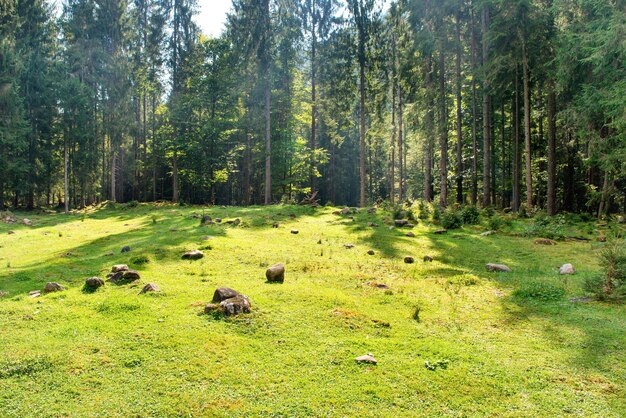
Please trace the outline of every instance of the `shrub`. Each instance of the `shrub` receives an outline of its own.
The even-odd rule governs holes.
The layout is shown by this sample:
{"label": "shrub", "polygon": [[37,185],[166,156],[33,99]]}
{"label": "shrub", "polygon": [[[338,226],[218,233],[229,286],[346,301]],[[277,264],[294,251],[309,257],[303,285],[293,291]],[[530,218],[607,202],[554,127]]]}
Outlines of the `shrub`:
{"label": "shrub", "polygon": [[601,253],[601,263],[606,272],[604,288],[604,293],[608,295],[612,294],[614,290],[620,288],[626,281],[626,243],[617,241],[613,241],[604,248]]}
{"label": "shrub", "polygon": [[455,229],[460,228],[463,224],[463,220],[460,212],[453,209],[447,209],[443,214],[441,220],[441,224],[444,228],[449,229]]}
{"label": "shrub", "polygon": [[147,264],[151,261],[150,260],[146,255],[137,255],[139,256],[132,257],[130,261],[131,264],[136,265],[142,265]]}
{"label": "shrub", "polygon": [[488,223],[489,229],[494,230],[496,231],[501,229],[504,225],[505,223],[503,219],[501,217],[497,216],[493,216],[488,219]]}
{"label": "shrub", "polygon": [[565,294],[565,289],[562,287],[553,283],[536,281],[530,281],[522,284],[520,288],[514,291],[513,295],[519,298],[530,299],[535,299],[545,301],[553,301],[561,299]]}
{"label": "shrub", "polygon": [[441,211],[439,207],[440,206],[435,205],[435,206],[432,213],[432,222],[436,224],[439,224],[441,220]]}
{"label": "shrub", "polygon": [[419,215],[419,219],[424,220],[428,220],[431,214],[430,208],[428,204],[424,201],[420,199],[418,206]]}
{"label": "shrub", "polygon": [[491,206],[487,206],[483,211],[483,213],[485,217],[490,218],[495,215],[495,211],[493,207]]}
{"label": "shrub", "polygon": [[464,224],[472,225],[480,223],[480,213],[478,209],[474,206],[466,206],[461,210],[461,214],[462,220]]}

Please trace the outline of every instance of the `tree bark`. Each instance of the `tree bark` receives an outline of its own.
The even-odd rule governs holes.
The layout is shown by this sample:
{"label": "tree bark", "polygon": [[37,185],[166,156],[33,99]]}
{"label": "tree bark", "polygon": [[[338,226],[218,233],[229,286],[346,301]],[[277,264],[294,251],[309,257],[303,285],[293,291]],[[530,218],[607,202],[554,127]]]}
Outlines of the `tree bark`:
{"label": "tree bark", "polygon": [[[483,76],[483,194],[482,207],[490,206],[490,147],[490,133],[489,129],[490,125],[489,120],[490,101],[488,77],[485,73]],[[484,6],[482,10],[482,21],[481,25],[483,38],[482,42],[483,72],[487,65],[489,57],[488,31],[489,21],[489,11],[488,6]]]}
{"label": "tree bark", "polygon": [[478,119],[477,102],[477,90],[476,86],[477,68],[477,47],[474,8],[473,0],[471,3],[471,56],[472,78],[472,184],[471,201],[472,205],[477,205],[478,199],[478,161],[477,138],[477,123]]}
{"label": "tree bark", "polygon": [[515,130],[514,134],[513,167],[513,211],[518,212],[520,205],[520,166],[519,143],[519,84],[517,67],[516,66],[515,85],[514,108]]}
{"label": "tree bark", "polygon": [[270,96],[271,94],[269,68],[268,71],[265,89],[265,161],[265,186],[264,201],[265,205],[271,204],[271,149],[270,134],[271,130],[270,121]]}
{"label": "tree bark", "polygon": [[68,155],[67,142],[68,141],[64,140],[64,210],[65,214],[69,214],[69,183],[68,162]]}
{"label": "tree bark", "polygon": [[525,172],[526,188],[526,209],[530,211],[533,205],[532,196],[532,183],[531,160],[531,141],[530,122],[531,118],[530,99],[529,76],[528,59],[525,44],[523,47],[523,66],[524,110],[525,124],[524,122],[525,132],[525,166],[526,174]]}
{"label": "tree bark", "polygon": [[556,215],[556,96],[553,82],[551,82],[549,87],[547,108],[548,126],[548,144],[547,161],[548,165],[547,170],[547,209],[548,215]]}
{"label": "tree bark", "polygon": [[430,53],[426,58],[425,76],[426,82],[427,107],[425,120],[426,134],[426,145],[424,161],[424,199],[428,202],[432,202],[432,137],[434,133],[434,103],[432,89],[432,56]]}
{"label": "tree bark", "polygon": [[397,86],[398,100],[398,148],[399,170],[399,202],[402,202],[404,198],[404,177],[405,173],[404,166],[405,156],[403,151],[404,149],[403,124],[403,110],[402,93],[400,83],[399,81]]}
{"label": "tree bark", "polygon": [[439,204],[442,208],[447,206],[447,181],[448,159],[448,140],[447,117],[446,92],[445,89],[445,64],[444,43],[442,39],[441,46],[441,50],[439,54],[439,73],[440,107],[439,123],[440,133],[439,142],[441,155],[440,162],[440,187]]}
{"label": "tree bark", "polygon": [[[360,207],[365,207],[366,202],[365,193],[366,177],[365,154],[365,141],[366,131],[365,108],[365,67],[364,56],[360,60],[359,84],[360,98],[360,144],[359,155],[360,191]],[[359,49],[365,49],[362,45]],[[361,39],[359,42],[363,42]],[[363,55],[364,51],[362,51]]]}
{"label": "tree bark", "polygon": [[460,27],[460,12],[457,11],[456,16],[456,39],[457,43],[456,48],[456,115],[457,141],[457,176],[456,180],[457,190],[456,199],[457,203],[462,204],[464,200],[463,197],[463,148],[462,125],[462,91],[461,68],[461,57],[462,51]]}
{"label": "tree bark", "polygon": [[312,194],[315,190],[315,172],[316,168],[315,153],[317,145],[316,140],[316,116],[317,112],[316,99],[316,43],[317,43],[315,30],[316,28],[316,22],[315,1],[313,1],[311,6],[313,9],[312,17],[311,34],[312,38],[311,43],[311,89],[312,105],[311,128],[311,141],[310,145],[311,149],[310,184]]}

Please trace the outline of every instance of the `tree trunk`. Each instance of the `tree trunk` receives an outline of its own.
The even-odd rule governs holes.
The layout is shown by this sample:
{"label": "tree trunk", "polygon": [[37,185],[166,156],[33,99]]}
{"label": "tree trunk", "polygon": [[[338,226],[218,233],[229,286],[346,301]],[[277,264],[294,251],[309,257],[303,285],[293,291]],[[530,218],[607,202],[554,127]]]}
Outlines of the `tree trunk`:
{"label": "tree trunk", "polygon": [[270,97],[271,93],[269,67],[267,70],[267,77],[265,89],[265,165],[265,186],[264,201],[265,205],[271,204],[271,149],[270,134],[271,130],[270,121]]}
{"label": "tree trunk", "polygon": [[463,158],[462,151],[463,147],[462,128],[462,91],[461,68],[461,51],[460,16],[460,12],[456,12],[456,39],[457,43],[456,50],[456,105],[457,151],[457,176],[456,180],[457,190],[456,199],[457,203],[462,204],[464,200],[463,197]]}
{"label": "tree trunk", "polygon": [[477,122],[478,118],[477,103],[477,90],[476,86],[477,68],[476,60],[477,52],[477,45],[475,29],[475,25],[474,6],[472,1],[471,6],[471,56],[472,78],[472,186],[471,201],[472,205],[477,205],[478,193],[478,161],[477,138]]}
{"label": "tree trunk", "polygon": [[531,141],[530,122],[531,118],[530,99],[529,76],[528,59],[525,46],[523,46],[523,66],[524,110],[525,124],[524,122],[525,130],[525,166],[526,174],[525,172],[526,186],[526,209],[530,211],[533,205],[532,196],[532,183],[531,160]]}
{"label": "tree trunk", "polygon": [[424,161],[424,199],[428,202],[432,202],[432,137],[434,133],[434,103],[432,89],[432,56],[430,53],[426,58],[425,76],[426,82],[427,107],[425,120],[426,134],[426,145]]}
{"label": "tree trunk", "polygon": [[[315,172],[316,168],[315,155],[315,151],[317,146],[316,139],[316,116],[317,112],[316,99],[316,36],[315,32],[316,24],[315,9],[312,18],[311,35],[312,39],[311,50],[311,90],[312,104],[311,127],[311,140],[310,144],[311,150],[310,184],[312,194],[315,190]],[[312,7],[315,8],[315,2],[313,2]]]}
{"label": "tree trunk", "polygon": [[439,54],[439,79],[440,101],[440,108],[439,123],[440,133],[439,142],[441,155],[440,162],[440,190],[439,203],[441,207],[447,207],[447,187],[448,143],[447,114],[445,83],[445,55],[443,51],[445,46],[442,41],[441,50]]}
{"label": "tree trunk", "polygon": [[67,215],[69,212],[69,183],[68,162],[68,155],[67,144],[64,140],[64,211]]}
{"label": "tree trunk", "polygon": [[[490,106],[489,85],[487,76],[485,73],[483,76],[483,161],[483,194],[482,207],[490,206],[490,147],[489,114]],[[483,71],[486,67],[489,57],[488,31],[489,21],[489,11],[488,6],[484,6],[482,10],[482,24],[481,22],[483,40],[482,41]]]}
{"label": "tree trunk", "polygon": [[178,153],[175,147],[173,155],[172,175],[173,181],[173,186],[172,201],[176,204],[179,200],[179,194],[178,171]]}
{"label": "tree trunk", "polygon": [[[392,205],[395,203],[395,160],[396,138],[396,128],[397,130],[395,114],[396,116],[396,75],[394,69],[394,73],[392,77],[392,130],[391,147],[390,182],[390,201]],[[395,47],[395,41],[394,43],[394,49]]]}
{"label": "tree trunk", "polygon": [[548,215],[556,215],[556,95],[554,89],[554,84],[552,81],[549,87],[547,108],[548,126],[548,144],[547,161],[548,165],[547,170],[547,209]]}
{"label": "tree trunk", "polygon": [[116,151],[114,146],[112,146],[111,161],[111,200],[112,202],[116,202]]}
{"label": "tree trunk", "polygon": [[[359,161],[360,185],[360,207],[365,207],[366,201],[365,193],[366,177],[365,152],[366,121],[365,116],[365,66],[364,57],[360,57],[360,75],[359,79],[360,101],[360,148],[359,152],[360,156]],[[363,45],[360,49],[364,48]],[[361,39],[359,42],[363,42]]]}
{"label": "tree trunk", "polygon": [[516,66],[515,85],[514,113],[515,123],[513,160],[513,211],[518,212],[520,205],[520,166],[519,143],[519,84],[517,67]]}
{"label": "tree trunk", "polygon": [[401,203],[404,198],[404,178],[405,172],[404,167],[405,155],[403,151],[404,147],[403,126],[403,110],[402,93],[399,81],[397,86],[398,100],[398,148],[399,170],[399,202]]}

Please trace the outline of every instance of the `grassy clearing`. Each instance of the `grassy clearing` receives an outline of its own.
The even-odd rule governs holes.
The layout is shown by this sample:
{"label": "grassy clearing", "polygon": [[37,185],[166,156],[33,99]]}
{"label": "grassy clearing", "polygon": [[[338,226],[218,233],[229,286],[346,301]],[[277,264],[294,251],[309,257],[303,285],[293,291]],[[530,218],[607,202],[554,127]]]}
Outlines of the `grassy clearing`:
{"label": "grassy clearing", "polygon": [[[560,242],[555,246],[537,246],[531,238],[501,235],[478,236],[487,227],[478,225],[434,236],[435,227],[420,222],[410,239],[400,230],[386,227],[390,214],[358,212],[353,219],[332,214],[334,209],[285,206],[240,208],[213,208],[141,205],[135,208],[93,210],[68,216],[23,214],[33,221],[33,226],[0,224],[0,290],[9,293],[0,299],[0,416],[566,416],[621,416],[626,408],[626,310],[623,305],[596,302],[572,303],[569,298],[584,295],[582,280],[599,273],[596,242]],[[201,314],[216,287],[228,286],[248,295],[253,303],[253,313],[224,320]],[[143,282],[155,282],[163,293],[138,295],[141,286],[108,284],[92,294],[81,289],[86,277],[103,276],[117,263],[127,263],[141,273]],[[283,261],[288,268],[284,285],[264,283],[265,265]],[[538,282],[563,290],[557,297],[535,298],[518,291]],[[68,291],[29,299],[26,292],[43,288],[47,281],[59,281]],[[242,224],[202,226],[196,216],[205,213],[227,220],[240,217]],[[486,273],[486,262],[507,263],[514,271],[509,274]],[[371,352],[380,361],[376,367],[356,364],[353,358]],[[200,261],[181,261],[183,251],[199,248],[206,254]],[[579,272],[574,276],[559,277],[557,267],[571,261]],[[371,281],[389,285],[388,290],[362,284]],[[416,264],[403,264],[404,255],[415,255]],[[433,263],[422,263],[423,254],[435,257]],[[133,250],[123,254],[119,250],[127,244]],[[419,321],[413,318],[419,306]]]}

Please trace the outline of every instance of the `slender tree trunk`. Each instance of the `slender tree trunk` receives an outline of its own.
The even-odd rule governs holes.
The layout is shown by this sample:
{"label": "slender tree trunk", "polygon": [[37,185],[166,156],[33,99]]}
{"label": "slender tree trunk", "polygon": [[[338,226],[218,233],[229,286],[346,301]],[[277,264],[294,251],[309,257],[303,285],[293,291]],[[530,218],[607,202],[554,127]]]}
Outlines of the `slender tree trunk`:
{"label": "slender tree trunk", "polygon": [[478,121],[476,80],[477,76],[477,47],[475,23],[474,7],[473,0],[470,5],[471,11],[471,56],[472,78],[472,184],[471,201],[472,205],[477,205],[478,199],[478,160],[477,137],[477,125]]}
{"label": "slender tree trunk", "polygon": [[515,110],[514,113],[515,123],[513,159],[514,159],[513,166],[513,211],[518,212],[520,205],[520,170],[519,135],[519,89],[518,70],[516,65],[515,86],[515,100],[514,106]]}
{"label": "slender tree trunk", "polygon": [[68,162],[68,155],[67,142],[68,141],[64,140],[64,211],[67,215],[69,212],[69,183]]}
{"label": "slender tree trunk", "polygon": [[[490,205],[490,147],[490,133],[489,129],[490,125],[489,120],[490,102],[488,78],[486,74],[483,77],[483,145],[483,198],[482,205],[485,207]],[[489,28],[489,11],[488,6],[484,6],[482,10],[482,34],[483,70],[487,66],[489,59],[488,26]]]}
{"label": "slender tree trunk", "polygon": [[441,50],[439,54],[439,73],[440,107],[439,123],[440,133],[439,142],[441,154],[440,163],[440,190],[439,203],[441,207],[447,207],[447,182],[448,160],[448,140],[447,117],[447,110],[445,84],[445,57],[444,50],[445,46],[443,40],[441,46]]}
{"label": "slender tree trunk", "polygon": [[[395,160],[396,138],[396,128],[397,130],[396,121],[396,82],[397,82],[396,78],[395,69],[392,78],[392,131],[391,146],[390,183],[390,201],[392,205],[395,203]],[[395,47],[395,41],[394,43],[394,49]]]}
{"label": "slender tree trunk", "polygon": [[[366,130],[365,107],[365,67],[364,56],[360,60],[360,75],[359,79],[360,101],[360,148],[359,152],[360,156],[359,161],[360,185],[360,207],[365,207],[366,201],[365,191],[366,179],[365,150],[366,143],[365,142]],[[361,39],[360,42],[364,42]]]}
{"label": "slender tree trunk", "polygon": [[317,145],[316,140],[316,117],[317,113],[316,96],[316,35],[315,31],[316,27],[315,2],[313,2],[312,6],[314,10],[313,11],[311,30],[312,41],[311,48],[311,90],[312,104],[311,127],[311,141],[310,145],[311,149],[311,154],[310,180],[311,194],[316,190],[315,181],[315,172],[316,168],[315,153]]}
{"label": "slender tree trunk", "polygon": [[173,187],[172,200],[176,204],[179,200],[179,192],[178,169],[178,151],[176,147],[173,153],[172,176],[173,182],[172,189]]}
{"label": "slender tree trunk", "polygon": [[604,173],[604,177],[600,201],[597,214],[597,217],[600,218],[604,215],[606,211],[608,194],[610,179],[610,173],[611,172],[607,171]]}
{"label": "slender tree trunk", "polygon": [[426,132],[426,145],[424,161],[424,199],[428,202],[432,202],[432,146],[434,130],[434,105],[432,79],[432,54],[428,54],[426,58],[425,76],[426,84],[427,105],[425,122]]}
{"label": "slender tree trunk", "polygon": [[457,141],[457,173],[456,184],[457,192],[456,199],[457,203],[462,204],[464,200],[463,197],[463,148],[462,125],[462,91],[461,68],[461,57],[462,51],[460,27],[460,12],[456,12],[456,39],[457,43],[456,48],[456,115]]}
{"label": "slender tree trunk", "polygon": [[531,118],[530,99],[529,76],[528,59],[525,45],[523,48],[523,66],[524,110],[525,124],[524,122],[525,132],[525,166],[526,174],[525,172],[526,186],[526,209],[530,211],[533,205],[532,196],[532,183],[531,160],[531,141],[530,122]]}
{"label": "slender tree trunk", "polygon": [[270,135],[271,131],[270,120],[270,97],[271,93],[269,67],[267,70],[267,77],[265,89],[265,161],[265,186],[264,201],[265,205],[271,204],[271,148]]}
{"label": "slender tree trunk", "polygon": [[505,117],[505,108],[504,99],[501,102],[501,207],[504,209],[507,205],[506,177],[506,146]]}
{"label": "slender tree trunk", "polygon": [[547,108],[548,126],[548,148],[547,157],[548,163],[547,172],[547,209],[548,215],[556,215],[556,95],[554,89],[554,84],[552,81],[549,87]]}
{"label": "slender tree trunk", "polygon": [[398,94],[398,148],[399,170],[399,202],[402,202],[404,198],[404,182],[405,172],[404,168],[405,160],[404,146],[403,127],[403,107],[401,86],[398,80],[397,90]]}
{"label": "slender tree trunk", "polygon": [[116,202],[116,159],[117,161],[116,155],[116,151],[114,146],[112,146],[111,161],[111,200],[112,202]]}

